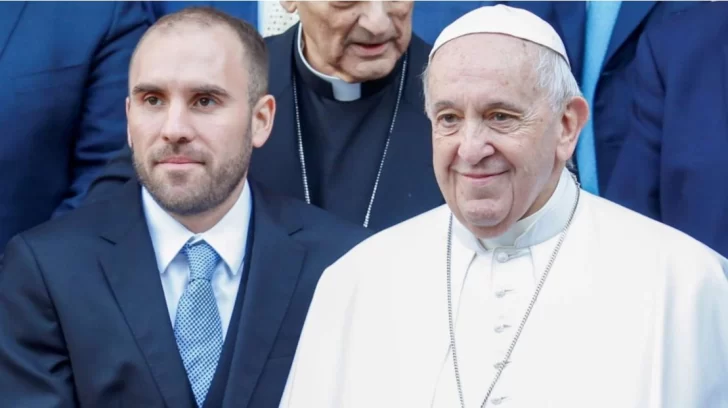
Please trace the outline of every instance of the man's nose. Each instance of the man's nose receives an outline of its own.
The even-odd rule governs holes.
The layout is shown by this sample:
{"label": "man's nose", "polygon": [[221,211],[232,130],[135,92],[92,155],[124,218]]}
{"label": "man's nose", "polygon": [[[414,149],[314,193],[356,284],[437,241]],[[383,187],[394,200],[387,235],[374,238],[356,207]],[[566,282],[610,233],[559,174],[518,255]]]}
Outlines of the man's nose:
{"label": "man's nose", "polygon": [[386,34],[390,30],[391,20],[388,11],[388,6],[383,1],[371,1],[369,2],[364,2],[367,4],[363,12],[360,16],[358,22],[360,26],[375,36],[381,36]]}
{"label": "man's nose", "polygon": [[464,134],[458,150],[459,157],[467,163],[472,166],[476,165],[486,158],[495,154],[495,148],[492,143],[491,137],[488,128],[480,123],[474,122],[467,124],[464,130]]}
{"label": "man's nose", "polygon": [[187,143],[193,140],[195,133],[191,124],[191,120],[190,113],[185,104],[178,103],[176,104],[171,104],[167,111],[165,121],[161,131],[161,135],[166,142],[173,143]]}

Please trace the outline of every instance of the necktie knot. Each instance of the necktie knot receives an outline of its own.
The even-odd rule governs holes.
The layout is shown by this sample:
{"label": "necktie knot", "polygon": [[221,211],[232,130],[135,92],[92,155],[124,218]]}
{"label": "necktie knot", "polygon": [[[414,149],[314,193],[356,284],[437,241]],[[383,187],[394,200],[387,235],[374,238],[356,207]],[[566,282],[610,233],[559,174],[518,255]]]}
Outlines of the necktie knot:
{"label": "necktie knot", "polygon": [[220,258],[216,251],[208,244],[204,240],[197,243],[186,243],[184,247],[184,251],[189,263],[190,273],[190,281],[201,280],[211,281],[214,272]]}

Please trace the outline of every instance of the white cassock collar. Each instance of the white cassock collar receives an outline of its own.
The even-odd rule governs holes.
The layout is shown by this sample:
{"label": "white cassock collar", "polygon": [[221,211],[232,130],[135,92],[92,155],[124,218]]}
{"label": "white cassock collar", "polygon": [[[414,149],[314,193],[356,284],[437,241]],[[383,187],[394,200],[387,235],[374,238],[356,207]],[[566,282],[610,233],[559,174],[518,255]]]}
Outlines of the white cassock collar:
{"label": "white cassock collar", "polygon": [[568,170],[564,169],[559,180],[557,187],[549,200],[539,211],[515,223],[508,231],[498,237],[486,239],[479,239],[455,218],[453,218],[453,235],[464,245],[477,253],[483,253],[498,247],[523,249],[547,241],[561,232],[569,219],[577,193],[577,186]]}
{"label": "white cassock collar", "polygon": [[357,100],[361,98],[361,83],[349,83],[339,78],[327,75],[320,72],[313,68],[307,61],[303,52],[303,44],[302,25],[299,23],[297,38],[297,49],[301,59],[308,70],[321,79],[331,84],[334,98],[339,101],[347,102]]}

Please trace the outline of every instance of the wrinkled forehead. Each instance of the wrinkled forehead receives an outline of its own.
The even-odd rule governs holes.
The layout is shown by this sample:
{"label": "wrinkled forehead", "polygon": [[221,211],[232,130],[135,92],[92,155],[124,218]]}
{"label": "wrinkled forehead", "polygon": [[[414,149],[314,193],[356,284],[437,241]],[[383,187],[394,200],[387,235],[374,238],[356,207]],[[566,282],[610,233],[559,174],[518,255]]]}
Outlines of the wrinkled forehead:
{"label": "wrinkled forehead", "polygon": [[433,57],[428,69],[426,85],[430,101],[439,97],[453,98],[458,95],[463,96],[500,92],[504,97],[517,98],[533,98],[540,91],[537,78],[537,68],[539,63],[538,46],[527,41],[501,34],[472,34],[455,39],[442,46]]}

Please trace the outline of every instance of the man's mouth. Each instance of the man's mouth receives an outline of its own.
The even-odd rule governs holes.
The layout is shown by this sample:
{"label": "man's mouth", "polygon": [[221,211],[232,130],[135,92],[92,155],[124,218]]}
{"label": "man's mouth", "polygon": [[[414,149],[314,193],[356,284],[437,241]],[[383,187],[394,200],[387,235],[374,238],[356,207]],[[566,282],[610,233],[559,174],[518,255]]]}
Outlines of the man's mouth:
{"label": "man's mouth", "polygon": [[366,56],[378,56],[382,54],[387,48],[388,42],[384,42],[380,43],[357,43],[353,44],[357,50],[359,54]]}
{"label": "man's mouth", "polygon": [[186,165],[203,164],[199,161],[185,156],[171,156],[159,161],[158,164],[165,165],[172,165],[181,166]]}

